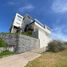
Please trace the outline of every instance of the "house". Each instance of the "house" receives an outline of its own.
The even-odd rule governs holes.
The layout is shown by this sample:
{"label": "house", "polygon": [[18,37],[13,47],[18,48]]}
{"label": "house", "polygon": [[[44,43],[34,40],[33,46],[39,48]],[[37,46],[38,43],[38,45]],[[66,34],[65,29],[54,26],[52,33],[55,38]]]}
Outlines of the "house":
{"label": "house", "polygon": [[49,27],[47,25],[43,25],[41,22],[36,19],[31,19],[33,18],[28,15],[23,16],[17,13],[16,14],[16,15],[14,19],[13,23],[10,29],[11,34],[12,33],[16,33],[21,32],[19,33],[31,31],[32,33],[32,37],[33,37],[40,40],[40,48],[44,48],[47,49],[45,48],[49,45],[48,44],[51,40],[50,34],[51,36],[51,31]]}
{"label": "house", "polygon": [[42,24],[37,20],[35,20],[32,24],[31,22],[31,26],[33,30],[32,32],[32,36],[40,40],[40,48],[46,47],[49,42],[51,41],[51,37],[50,36],[51,32],[50,28],[45,25],[45,26]]}

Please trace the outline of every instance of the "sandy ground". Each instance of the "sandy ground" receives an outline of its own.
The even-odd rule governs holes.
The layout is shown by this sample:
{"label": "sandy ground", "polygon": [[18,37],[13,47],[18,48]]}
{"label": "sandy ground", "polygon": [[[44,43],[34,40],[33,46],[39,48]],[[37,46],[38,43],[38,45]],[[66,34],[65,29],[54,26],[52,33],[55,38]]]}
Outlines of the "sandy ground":
{"label": "sandy ground", "polygon": [[0,61],[0,67],[23,67],[30,61],[31,61],[36,58],[42,55],[40,55],[40,54],[32,52],[26,52],[24,53],[15,55],[7,57],[1,58]]}

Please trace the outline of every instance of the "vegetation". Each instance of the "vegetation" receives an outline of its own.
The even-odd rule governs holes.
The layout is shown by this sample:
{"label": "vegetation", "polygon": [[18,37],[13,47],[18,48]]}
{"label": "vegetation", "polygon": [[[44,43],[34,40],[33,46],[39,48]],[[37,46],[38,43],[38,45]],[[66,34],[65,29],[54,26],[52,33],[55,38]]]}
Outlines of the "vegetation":
{"label": "vegetation", "polygon": [[29,36],[32,36],[32,32],[30,31],[28,32],[22,32],[21,34]]}
{"label": "vegetation", "polygon": [[15,33],[5,32],[0,32],[0,34],[13,34]]}
{"label": "vegetation", "polygon": [[16,53],[12,52],[11,52],[7,50],[3,51],[0,53],[0,58],[3,58],[1,57],[12,55]]}
{"label": "vegetation", "polygon": [[55,53],[53,52],[46,52],[42,53],[42,55],[38,58],[34,60],[29,62],[25,67],[67,67],[67,46],[66,44],[65,48],[66,49],[60,52]]}
{"label": "vegetation", "polygon": [[2,47],[6,49],[5,51],[1,51],[0,54],[0,58],[2,58],[2,57],[14,54],[14,52],[11,52],[7,50],[8,45],[7,44],[4,40],[0,38],[0,49]]}
{"label": "vegetation", "polygon": [[1,34],[14,34],[18,35],[21,34],[29,36],[32,36],[32,32],[30,31],[26,32],[19,33],[21,32],[15,33],[6,32],[4,33],[5,32],[0,33]]}
{"label": "vegetation", "polygon": [[0,47],[7,47],[7,43],[2,39],[0,37]]}
{"label": "vegetation", "polygon": [[64,43],[59,41],[53,40],[55,41],[50,42],[48,45],[48,50],[54,52],[58,52],[64,50]]}

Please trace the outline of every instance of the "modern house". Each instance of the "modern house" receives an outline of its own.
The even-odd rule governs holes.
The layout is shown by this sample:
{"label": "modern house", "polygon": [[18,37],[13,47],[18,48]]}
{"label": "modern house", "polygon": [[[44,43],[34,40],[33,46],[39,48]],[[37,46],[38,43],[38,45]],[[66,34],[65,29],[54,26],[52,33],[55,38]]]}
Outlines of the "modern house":
{"label": "modern house", "polygon": [[40,43],[40,48],[46,48],[47,47],[49,42],[51,41],[51,36],[50,38],[51,32],[51,31],[49,27],[45,25],[44,25],[36,19],[31,19],[33,18],[28,15],[23,16],[17,13],[16,14],[16,15],[14,19],[12,26],[11,24],[10,32],[12,33],[16,33],[21,32],[19,33],[31,31],[32,33],[32,37],[37,38],[35,39],[39,39]]}

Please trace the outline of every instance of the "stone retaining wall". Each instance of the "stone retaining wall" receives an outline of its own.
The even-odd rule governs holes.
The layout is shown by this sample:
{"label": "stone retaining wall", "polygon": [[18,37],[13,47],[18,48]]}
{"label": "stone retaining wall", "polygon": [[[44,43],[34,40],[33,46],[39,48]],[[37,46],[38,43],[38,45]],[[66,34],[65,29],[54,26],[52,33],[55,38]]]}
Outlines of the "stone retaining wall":
{"label": "stone retaining wall", "polygon": [[[32,49],[36,49],[40,47],[40,43],[39,39],[38,39],[24,35],[10,34],[2,34],[1,32],[0,37],[1,38],[8,44],[8,45],[10,49],[8,49],[12,51],[11,49],[12,47],[13,51],[15,51],[16,53],[20,53],[32,50]],[[13,48],[14,48],[15,49],[13,49]]]}
{"label": "stone retaining wall", "polygon": [[39,39],[34,38],[27,36],[23,35],[19,35],[19,38],[18,45],[19,43],[17,52],[19,53],[32,50],[35,49],[36,49],[40,48],[40,44]]}

